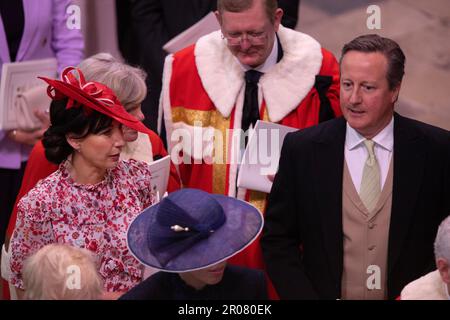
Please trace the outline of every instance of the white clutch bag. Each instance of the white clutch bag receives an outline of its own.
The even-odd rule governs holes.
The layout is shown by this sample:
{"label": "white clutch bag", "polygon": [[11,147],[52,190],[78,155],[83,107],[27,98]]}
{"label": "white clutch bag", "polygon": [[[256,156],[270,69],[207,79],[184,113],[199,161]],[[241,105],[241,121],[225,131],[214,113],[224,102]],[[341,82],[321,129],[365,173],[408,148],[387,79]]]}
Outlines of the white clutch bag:
{"label": "white clutch bag", "polygon": [[42,122],[33,114],[37,110],[45,111],[49,109],[51,101],[51,98],[47,94],[47,85],[39,85],[25,90],[17,94],[15,103],[16,109],[17,128],[21,130],[33,130],[38,128],[42,126]]}

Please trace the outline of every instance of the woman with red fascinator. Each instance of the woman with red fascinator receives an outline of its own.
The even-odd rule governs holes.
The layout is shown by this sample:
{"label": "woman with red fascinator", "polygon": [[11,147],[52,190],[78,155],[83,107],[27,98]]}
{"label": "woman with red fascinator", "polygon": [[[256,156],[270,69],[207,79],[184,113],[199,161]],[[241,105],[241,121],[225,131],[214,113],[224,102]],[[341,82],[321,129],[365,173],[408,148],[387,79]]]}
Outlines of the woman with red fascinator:
{"label": "woman with red fascinator", "polygon": [[[60,166],[57,171],[38,183],[19,203],[16,228],[11,241],[11,283],[16,287],[23,290],[22,273],[23,263],[26,258],[44,246],[51,243],[64,243],[90,250],[97,256],[99,272],[104,282],[104,298],[116,298],[141,281],[143,267],[128,251],[126,241],[126,231],[129,224],[139,212],[153,203],[154,197],[151,192],[149,167],[146,163],[134,160],[125,161],[118,159],[125,143],[122,126],[145,133],[150,131],[138,119],[128,114],[111,89],[98,82],[86,82],[82,73],[71,66],[62,72],[62,81],[43,78],[49,85],[48,94],[53,99],[50,109],[51,125],[44,135],[43,143],[47,158]],[[79,74],[76,78],[74,71]]]}
{"label": "woman with red fascinator", "polygon": [[[121,103],[128,112],[142,121],[143,117],[141,110],[141,104],[147,93],[147,88],[145,82],[146,75],[144,71],[121,62],[108,53],[99,53],[82,61],[78,67],[83,73],[87,81],[95,81],[100,82],[112,89]],[[58,169],[58,165],[48,161],[45,155],[45,150],[40,140],[33,148],[30,154],[19,191],[9,223],[6,235],[5,246],[2,251],[2,276],[9,281],[10,270],[9,265],[9,245],[16,223],[18,201],[32,189],[40,180],[45,178]],[[121,154],[121,159],[125,160],[132,159],[144,161],[150,163],[167,155],[162,141],[156,133],[146,134],[127,129],[124,133],[125,144]],[[179,178],[175,167],[172,163],[167,189],[169,193],[180,188]],[[5,280],[4,287],[5,297],[16,299],[15,290],[5,290],[10,286]],[[151,270],[146,270],[144,276],[151,274]]]}

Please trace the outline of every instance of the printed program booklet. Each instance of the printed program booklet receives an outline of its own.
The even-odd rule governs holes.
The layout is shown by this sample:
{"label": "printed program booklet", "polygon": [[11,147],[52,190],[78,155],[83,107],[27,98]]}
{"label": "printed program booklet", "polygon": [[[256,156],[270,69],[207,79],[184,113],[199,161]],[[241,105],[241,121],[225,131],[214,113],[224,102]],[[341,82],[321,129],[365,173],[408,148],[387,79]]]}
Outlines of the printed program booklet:
{"label": "printed program booklet", "polygon": [[272,182],[267,175],[275,175],[278,169],[278,165],[282,146],[285,136],[290,132],[298,131],[298,129],[274,123],[258,120],[251,134],[240,165],[237,182],[237,186],[242,188],[269,193],[272,186]]}
{"label": "printed program booklet", "polygon": [[163,47],[164,50],[169,53],[174,53],[196,42],[199,38],[212,32],[220,29],[220,26],[214,13],[210,12],[209,14],[204,17],[199,21],[195,24],[178,35],[165,44]]}

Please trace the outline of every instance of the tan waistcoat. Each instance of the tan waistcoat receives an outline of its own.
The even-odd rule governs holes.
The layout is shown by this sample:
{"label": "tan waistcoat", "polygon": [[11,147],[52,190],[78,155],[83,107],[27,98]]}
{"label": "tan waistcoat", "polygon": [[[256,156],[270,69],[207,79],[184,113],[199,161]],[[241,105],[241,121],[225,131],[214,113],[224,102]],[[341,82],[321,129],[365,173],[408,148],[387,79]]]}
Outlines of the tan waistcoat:
{"label": "tan waistcoat", "polygon": [[343,233],[344,237],[343,243],[344,257],[341,294],[341,299],[387,299],[386,277],[387,271],[387,261],[389,230],[392,202],[393,168],[393,159],[391,161],[387,177],[378,202],[373,212],[369,212],[363,204],[355,187],[346,163],[344,164],[342,210]]}

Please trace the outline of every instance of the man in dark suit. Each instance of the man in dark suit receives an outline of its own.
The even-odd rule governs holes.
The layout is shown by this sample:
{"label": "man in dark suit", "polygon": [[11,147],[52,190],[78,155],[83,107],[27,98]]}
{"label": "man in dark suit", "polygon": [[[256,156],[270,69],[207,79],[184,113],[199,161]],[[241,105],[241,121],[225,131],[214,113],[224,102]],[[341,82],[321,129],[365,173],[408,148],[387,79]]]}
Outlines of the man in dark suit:
{"label": "man in dark suit", "polygon": [[[173,0],[136,0],[128,5],[131,9],[130,21],[123,23],[119,20],[119,44],[126,60],[137,63],[148,73],[147,84],[149,92],[143,103],[143,112],[146,117],[144,121],[152,130],[157,130],[158,109],[164,60],[166,53],[162,48],[165,43],[193,25],[209,13],[217,10],[217,0],[191,0],[187,1]],[[285,27],[295,28],[298,18],[299,0],[279,0],[279,6],[284,12],[282,23]],[[119,1],[121,5],[117,15],[126,19],[126,4]],[[128,33],[120,31],[128,29]]]}
{"label": "man in dark suit", "polygon": [[433,241],[439,224],[450,211],[450,136],[448,131],[394,114],[394,105],[397,100],[404,71],[405,56],[398,44],[391,40],[374,35],[365,35],[357,38],[344,46],[341,59],[341,107],[344,117],[288,135],[284,143],[279,167],[270,196],[261,243],[269,275],[282,299],[391,299],[396,297],[407,283],[433,270]]}

